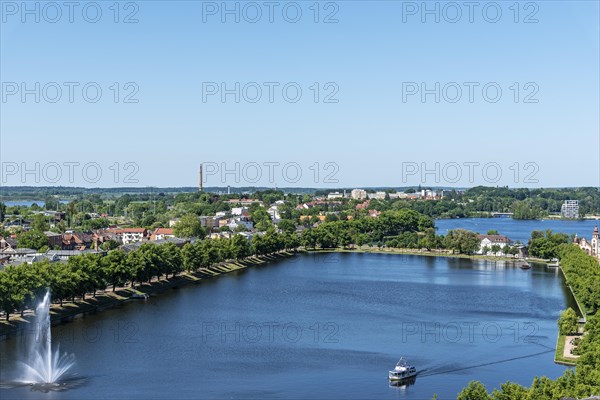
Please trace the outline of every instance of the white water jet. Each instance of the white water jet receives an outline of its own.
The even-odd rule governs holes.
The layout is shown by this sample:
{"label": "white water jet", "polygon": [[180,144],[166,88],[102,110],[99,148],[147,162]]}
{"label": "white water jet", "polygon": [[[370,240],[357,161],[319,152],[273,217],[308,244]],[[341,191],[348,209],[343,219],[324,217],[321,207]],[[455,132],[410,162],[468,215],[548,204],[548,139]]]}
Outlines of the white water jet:
{"label": "white water jet", "polygon": [[37,306],[34,321],[34,333],[28,337],[28,361],[23,363],[23,382],[34,384],[46,384],[57,383],[67,372],[74,365],[74,359],[73,355],[60,355],[59,346],[56,347],[56,352],[52,351],[50,309],[51,299],[50,290],[47,291],[43,299]]}

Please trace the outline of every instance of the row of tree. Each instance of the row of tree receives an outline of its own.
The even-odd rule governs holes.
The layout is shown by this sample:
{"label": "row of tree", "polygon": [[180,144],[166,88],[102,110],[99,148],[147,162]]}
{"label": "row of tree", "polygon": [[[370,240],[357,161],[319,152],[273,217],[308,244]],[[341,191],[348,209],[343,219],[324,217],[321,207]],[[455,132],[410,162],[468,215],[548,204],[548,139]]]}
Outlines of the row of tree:
{"label": "row of tree", "polygon": [[254,255],[265,255],[288,249],[296,249],[300,243],[297,235],[283,234],[271,229],[263,235],[255,235],[251,241],[240,235],[236,235],[229,239],[225,238],[188,243],[181,248],[172,243],[158,245],[151,243],[145,243],[136,250],[128,253],[120,249],[114,250],[105,255],[94,254],[71,257],[66,263],[51,263],[46,261],[7,267],[0,271],[0,310],[4,311],[7,321],[15,311],[20,312],[32,307],[35,300],[46,288],[50,288],[54,301],[61,303],[66,300],[74,301],[78,298],[84,299],[87,293],[95,297],[96,291],[111,286],[113,290],[119,286],[142,284],[156,278],[174,276],[185,270],[192,272],[209,267],[227,260],[238,260]]}

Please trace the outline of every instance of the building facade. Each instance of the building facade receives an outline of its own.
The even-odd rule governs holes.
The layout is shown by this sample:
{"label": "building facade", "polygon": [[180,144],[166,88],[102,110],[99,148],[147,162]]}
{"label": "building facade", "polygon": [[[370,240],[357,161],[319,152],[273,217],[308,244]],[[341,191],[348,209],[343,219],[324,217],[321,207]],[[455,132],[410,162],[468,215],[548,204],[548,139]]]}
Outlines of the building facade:
{"label": "building facade", "polygon": [[562,206],[561,207],[561,216],[564,218],[575,219],[579,218],[579,204],[578,200],[565,200]]}
{"label": "building facade", "polygon": [[600,260],[600,237],[598,227],[596,226],[593,231],[592,237],[590,241],[585,238],[580,238],[575,235],[574,243],[576,244],[590,255]]}
{"label": "building facade", "polygon": [[365,190],[361,189],[353,189],[351,192],[351,198],[357,200],[363,200],[367,198],[367,193]]}

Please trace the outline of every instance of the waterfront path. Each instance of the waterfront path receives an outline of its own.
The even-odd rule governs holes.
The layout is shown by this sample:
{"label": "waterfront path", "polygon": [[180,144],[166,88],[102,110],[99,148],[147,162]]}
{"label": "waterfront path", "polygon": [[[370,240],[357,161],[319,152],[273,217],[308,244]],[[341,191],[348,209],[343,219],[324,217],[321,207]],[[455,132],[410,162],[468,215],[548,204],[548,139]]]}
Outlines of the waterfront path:
{"label": "waterfront path", "polygon": [[566,336],[565,339],[565,344],[563,352],[563,357],[567,359],[574,359],[572,360],[579,358],[579,356],[577,355],[572,354],[571,351],[575,346],[570,341],[580,336]]}

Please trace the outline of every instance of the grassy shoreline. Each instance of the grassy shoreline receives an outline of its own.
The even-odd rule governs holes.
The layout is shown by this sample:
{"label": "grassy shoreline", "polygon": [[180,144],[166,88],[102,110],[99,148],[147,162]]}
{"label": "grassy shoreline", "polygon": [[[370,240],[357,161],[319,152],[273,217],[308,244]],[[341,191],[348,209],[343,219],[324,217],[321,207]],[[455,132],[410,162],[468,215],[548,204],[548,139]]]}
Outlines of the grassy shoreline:
{"label": "grassy shoreline", "polygon": [[[492,261],[510,261],[517,262],[518,258],[500,256],[478,255],[470,255],[453,253],[430,251],[424,251],[409,249],[400,249],[390,248],[380,249],[376,247],[371,247],[367,248],[358,248],[352,249],[338,248],[311,250],[307,250],[307,252],[318,253],[330,253],[334,252],[339,253],[362,253],[385,254],[410,255],[423,256],[456,258],[485,260]],[[546,261],[534,261],[543,263]]]}
{"label": "grassy shoreline", "polygon": [[568,366],[576,366],[575,359],[568,359],[563,356],[564,352],[565,344],[565,340],[566,336],[559,333],[557,339],[555,356],[554,361],[555,363]]}

